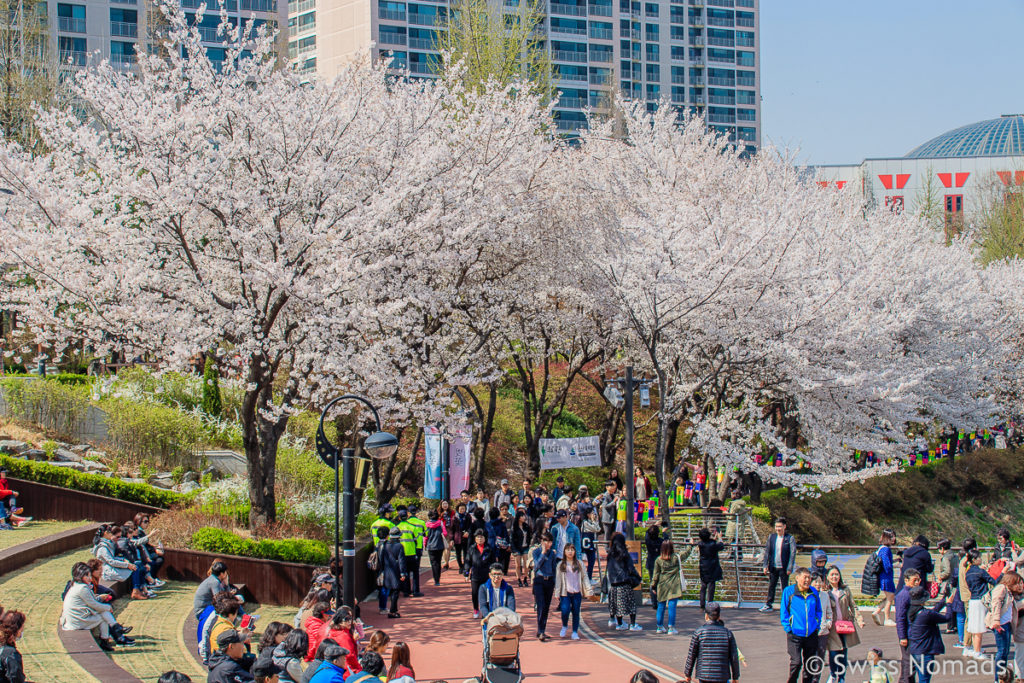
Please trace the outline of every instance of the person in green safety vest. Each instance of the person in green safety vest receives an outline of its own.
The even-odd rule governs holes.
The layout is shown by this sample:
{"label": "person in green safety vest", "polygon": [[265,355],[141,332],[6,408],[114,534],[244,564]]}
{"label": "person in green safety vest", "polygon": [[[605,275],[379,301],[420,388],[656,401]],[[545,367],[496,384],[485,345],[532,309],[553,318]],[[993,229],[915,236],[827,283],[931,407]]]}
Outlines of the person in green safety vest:
{"label": "person in green safety vest", "polygon": [[404,552],[407,578],[403,585],[403,592],[406,597],[412,597],[413,576],[418,576],[419,569],[416,552],[418,528],[415,524],[410,523],[408,509],[404,506],[398,506],[397,511],[398,522],[397,527],[401,532],[401,537],[400,541]]}
{"label": "person in green safety vest", "polygon": [[419,575],[419,569],[425,546],[425,539],[427,531],[426,523],[417,517],[418,507],[414,504],[409,506],[408,510],[409,514],[409,523],[414,525],[417,529],[416,550],[416,570],[414,575],[410,576],[410,582],[412,586],[413,597],[419,597],[423,595],[420,590]]}
{"label": "person in green safety vest", "polygon": [[[383,528],[387,529],[388,531],[396,525],[391,521],[390,517],[393,511],[393,507],[389,504],[384,504],[378,508],[378,519],[373,522],[370,527],[371,541],[376,549],[382,542],[379,538],[378,529]],[[383,538],[387,539],[387,533]]]}

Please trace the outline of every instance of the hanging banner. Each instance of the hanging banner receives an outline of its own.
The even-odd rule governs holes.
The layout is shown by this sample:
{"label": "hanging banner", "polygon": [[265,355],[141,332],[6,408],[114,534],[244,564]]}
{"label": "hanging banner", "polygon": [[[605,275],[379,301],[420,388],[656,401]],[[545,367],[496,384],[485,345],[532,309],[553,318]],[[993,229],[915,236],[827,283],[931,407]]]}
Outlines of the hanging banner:
{"label": "hanging banner", "polygon": [[429,426],[425,428],[425,456],[423,498],[434,499],[439,499],[441,495],[441,434],[437,427]]}
{"label": "hanging banner", "polygon": [[539,444],[540,454],[541,470],[597,466],[601,466],[600,447],[600,437],[596,436],[558,439],[541,439]]}
{"label": "hanging banner", "polygon": [[470,490],[470,469],[473,433],[471,426],[463,426],[456,429],[449,444],[449,491],[452,499],[456,499],[462,490]]}

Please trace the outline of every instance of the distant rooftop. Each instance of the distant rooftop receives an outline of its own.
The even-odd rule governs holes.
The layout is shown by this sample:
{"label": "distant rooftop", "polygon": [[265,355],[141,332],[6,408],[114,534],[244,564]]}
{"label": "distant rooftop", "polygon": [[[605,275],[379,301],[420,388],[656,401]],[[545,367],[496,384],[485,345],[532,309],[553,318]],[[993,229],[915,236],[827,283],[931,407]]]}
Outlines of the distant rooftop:
{"label": "distant rooftop", "polygon": [[946,132],[917,147],[904,156],[906,158],[962,157],[985,156],[1003,156],[1024,155],[1024,114],[1003,115],[998,118],[972,123]]}

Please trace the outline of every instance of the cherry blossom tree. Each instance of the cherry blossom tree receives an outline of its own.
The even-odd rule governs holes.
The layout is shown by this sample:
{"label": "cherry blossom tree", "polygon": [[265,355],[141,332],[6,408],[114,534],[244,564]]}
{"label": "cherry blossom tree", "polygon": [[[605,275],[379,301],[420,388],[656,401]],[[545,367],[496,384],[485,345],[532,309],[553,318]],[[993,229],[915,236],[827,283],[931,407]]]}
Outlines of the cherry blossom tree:
{"label": "cherry blossom tree", "polygon": [[[589,202],[582,210],[579,260],[588,265],[592,291],[608,297],[627,333],[620,339],[624,355],[656,378],[659,422],[655,462],[659,488],[664,486],[672,424],[692,429],[692,444],[720,466],[739,467],[794,486],[809,482],[824,490],[848,480],[886,471],[854,472],[853,449],[896,455],[908,451],[908,423],[985,424],[998,410],[985,388],[988,369],[1006,359],[1004,318],[994,310],[992,296],[965,243],[946,248],[918,218],[882,211],[868,213],[854,193],[818,191],[791,162],[768,151],[744,160],[694,119],[680,127],[669,110],[649,115],[640,107],[625,106],[622,121],[629,143],[618,142],[604,128],[585,135],[572,177]],[[815,475],[800,477],[794,468],[758,468],[751,455],[765,445],[797,455],[764,417],[764,407],[783,398],[800,429],[799,455]]]}
{"label": "cherry blossom tree", "polygon": [[[249,51],[229,50],[222,70],[215,69],[179,10],[169,15],[171,43],[163,56],[140,56],[138,74],[122,74],[105,63],[79,73],[73,85],[79,109],[42,113],[37,122],[50,153],[34,158],[12,143],[0,149],[0,181],[14,193],[3,197],[3,261],[18,265],[13,275],[30,275],[35,285],[23,307],[41,339],[73,337],[150,353],[172,365],[201,350],[216,349],[233,357],[247,386],[241,412],[254,526],[275,519],[275,451],[290,414],[301,403],[320,400],[344,389],[414,402],[422,398],[402,382],[385,391],[366,383],[379,379],[373,366],[404,332],[409,301],[425,300],[421,310],[445,309],[448,315],[474,302],[452,302],[461,295],[457,255],[467,257],[493,237],[491,213],[530,199],[523,191],[516,200],[491,197],[484,189],[524,159],[517,147],[543,127],[544,109],[527,97],[512,98],[512,86],[492,92],[461,92],[453,82],[429,83],[390,79],[382,67],[356,61],[331,83],[303,83],[293,72],[275,68],[272,36],[259,31],[243,42]],[[428,270],[433,258],[450,279],[444,298],[430,296],[432,283],[415,274]],[[471,265],[481,273],[496,268],[494,244]],[[429,336],[415,361],[431,361]],[[445,251],[456,242],[463,251]]]}

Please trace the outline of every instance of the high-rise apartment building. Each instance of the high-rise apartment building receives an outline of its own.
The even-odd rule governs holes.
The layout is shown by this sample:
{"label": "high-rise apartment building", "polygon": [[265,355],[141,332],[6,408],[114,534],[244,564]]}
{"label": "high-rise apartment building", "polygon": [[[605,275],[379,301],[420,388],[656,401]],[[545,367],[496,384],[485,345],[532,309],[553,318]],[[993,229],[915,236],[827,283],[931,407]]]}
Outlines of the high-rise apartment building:
{"label": "high-rise apartment building", "polygon": [[[544,0],[544,45],[550,52],[555,85],[560,93],[555,115],[559,129],[568,133],[586,126],[584,109],[606,110],[617,93],[653,108],[664,100],[683,111],[704,113],[708,125],[753,152],[761,143],[759,34],[759,0]],[[372,49],[374,58],[393,53],[393,67],[415,77],[430,77],[437,67],[436,35],[445,28],[450,0],[290,0],[288,11],[289,54],[299,68],[330,79],[348,58]],[[515,12],[520,0],[492,0]]]}
{"label": "high-rise apartment building", "polygon": [[[115,67],[129,69],[136,63],[136,55],[145,52],[151,33],[147,30],[164,21],[160,11],[151,0],[45,0],[50,46],[54,46],[61,62],[84,66],[89,60],[108,59]],[[254,27],[266,22],[275,27],[283,27],[287,22],[286,0],[225,0],[225,8],[232,23],[253,21]],[[220,23],[220,6],[217,0],[208,0],[206,11],[198,26],[209,56],[215,65],[224,62],[225,50],[223,37],[217,35],[217,28]],[[190,23],[196,23],[196,12],[202,0],[179,0]]]}

